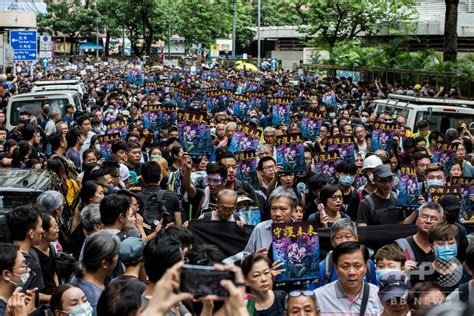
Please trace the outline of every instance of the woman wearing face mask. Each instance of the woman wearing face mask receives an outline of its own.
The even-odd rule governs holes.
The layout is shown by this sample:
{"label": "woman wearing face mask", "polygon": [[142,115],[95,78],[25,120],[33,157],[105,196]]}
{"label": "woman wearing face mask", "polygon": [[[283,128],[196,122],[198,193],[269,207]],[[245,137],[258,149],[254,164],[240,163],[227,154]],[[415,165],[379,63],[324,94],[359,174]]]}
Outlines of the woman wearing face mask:
{"label": "woman wearing face mask", "polygon": [[252,286],[251,289],[251,293],[254,297],[254,299],[247,301],[247,307],[250,315],[258,316],[283,315],[285,310],[285,292],[278,290],[272,290],[273,282],[271,263],[267,257],[257,252],[246,257],[242,263],[241,267],[246,283]]}
{"label": "woman wearing face mask", "polygon": [[456,225],[443,221],[444,222],[439,222],[431,226],[428,232],[428,239],[433,249],[435,259],[432,264],[434,272],[425,276],[425,281],[432,281],[439,285],[447,295],[457,288],[461,284],[468,281],[470,279],[469,272],[465,269],[460,261],[456,257],[458,253],[458,245],[456,240],[458,232],[458,229]]}
{"label": "woman wearing face mask", "polygon": [[90,236],[85,240],[83,250],[83,256],[77,268],[74,276],[70,279],[68,283],[76,283],[84,292],[88,300],[94,309],[102,292],[105,288],[105,279],[108,274],[112,272],[117,264],[120,241],[116,236],[104,231],[100,231]]}
{"label": "woman wearing face mask", "polygon": [[317,226],[323,228],[327,228],[332,226],[332,223],[341,218],[350,218],[347,214],[343,213],[342,210],[343,195],[341,190],[335,185],[327,184],[321,190],[319,194],[319,199],[324,208],[309,216],[309,221],[313,221],[317,222]]}
{"label": "woman wearing face mask", "polygon": [[355,175],[357,171],[357,168],[354,162],[344,160],[337,164],[336,169],[336,175],[338,179],[338,186],[342,193],[343,198],[342,212],[345,212],[350,202],[352,196],[355,189],[353,185],[355,179]]}
{"label": "woman wearing face mask", "polygon": [[92,316],[93,312],[93,308],[88,301],[85,294],[79,287],[69,284],[63,284],[58,287],[54,292],[51,297],[50,306],[51,311],[54,316],[68,315],[71,316]]}

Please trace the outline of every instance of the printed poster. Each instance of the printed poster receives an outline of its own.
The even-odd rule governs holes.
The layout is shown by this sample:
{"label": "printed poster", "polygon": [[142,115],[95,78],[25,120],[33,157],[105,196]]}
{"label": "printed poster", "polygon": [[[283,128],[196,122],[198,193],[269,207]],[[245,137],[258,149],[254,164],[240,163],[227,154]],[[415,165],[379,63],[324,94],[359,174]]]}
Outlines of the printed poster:
{"label": "printed poster", "polygon": [[302,136],[303,137],[309,140],[314,141],[319,134],[320,134],[320,130],[323,121],[321,115],[317,113],[309,112],[304,112],[303,117],[300,123],[300,129]]}
{"label": "printed poster", "polygon": [[124,121],[119,121],[115,120],[110,122],[106,124],[106,134],[110,135],[111,134],[119,133],[121,138],[121,139],[125,139],[128,133],[128,126],[126,122]]}
{"label": "printed poster", "polygon": [[346,136],[341,136],[339,137],[332,137],[328,138],[328,151],[339,151],[339,156],[341,160],[346,160],[355,161],[355,145],[353,141],[352,137]]}
{"label": "printed poster", "polygon": [[242,181],[246,181],[254,187],[258,187],[258,181],[256,171],[257,173],[257,157],[255,151],[248,151],[244,152],[237,152],[234,154],[237,162],[236,167],[236,178]]}
{"label": "printed poster", "polygon": [[150,105],[144,107],[143,118],[144,116],[144,128],[146,129],[157,130],[166,129],[170,128],[173,124],[176,124],[177,117],[176,106],[156,105]]}
{"label": "printed poster", "polygon": [[229,146],[228,145],[228,149],[231,153],[242,151],[255,151],[258,149],[262,135],[262,131],[255,127],[251,125],[241,124],[237,124],[234,136],[233,136]]}
{"label": "printed poster", "polygon": [[419,206],[418,201],[418,197],[420,194],[416,172],[415,168],[410,165],[405,165],[400,168],[401,175],[400,179],[399,194],[396,203],[398,206],[418,208]]}
{"label": "printed poster", "polygon": [[437,143],[437,145],[433,153],[432,162],[435,163],[440,163],[444,165],[445,169],[445,174],[449,174],[449,172],[454,161],[456,156],[456,144],[446,143]]}
{"label": "printed poster", "polygon": [[257,208],[248,208],[250,209],[240,210],[235,213],[236,214],[240,217],[240,218],[244,220],[247,225],[255,226],[259,223],[261,222],[261,213],[259,209]]}
{"label": "printed poster", "polygon": [[285,136],[278,136],[276,139],[276,162],[282,166],[283,172],[288,173],[298,173],[306,171],[306,166],[304,156],[304,145],[301,136],[298,134],[292,134]]}
{"label": "printed poster", "polygon": [[330,152],[326,152],[315,156],[315,175],[323,175],[328,177],[333,180],[337,179],[336,178],[336,173],[335,168],[337,164],[340,160],[340,156],[339,151],[334,151]]}
{"label": "printed poster", "polygon": [[459,185],[451,185],[449,186],[433,186],[429,187],[427,191],[428,193],[428,202],[432,202],[439,203],[439,201],[443,196],[450,195],[454,195],[459,197],[460,199],[461,189]]}
{"label": "printed poster", "polygon": [[275,126],[284,125],[289,126],[290,124],[291,108],[290,104],[276,104],[272,106],[272,125]]}
{"label": "printed poster", "polygon": [[206,123],[206,114],[198,111],[178,111],[177,118],[178,116],[178,134],[179,142],[182,144],[184,151],[191,155],[197,155],[210,154],[212,150],[210,130]]}
{"label": "printed poster", "polygon": [[107,159],[108,159],[111,153],[111,148],[114,143],[122,139],[120,133],[116,132],[117,133],[102,135],[98,135],[98,140],[100,148],[100,153],[102,158]]}
{"label": "printed poster", "polygon": [[371,148],[371,152],[374,152],[379,149],[384,150],[390,149],[393,142],[394,136],[395,128],[394,124],[376,123],[373,132],[372,130]]}
{"label": "printed poster", "polygon": [[451,178],[450,179],[450,184],[460,186],[461,205],[463,209],[464,210],[470,215],[474,208],[474,204],[471,200],[469,196],[474,195],[474,178],[470,177],[453,177]]}
{"label": "printed poster", "polygon": [[275,288],[292,286],[302,288],[319,284],[319,238],[317,230],[317,226],[315,222],[300,222],[296,223],[272,224],[273,256],[274,261],[279,261],[283,263],[282,268],[287,270],[276,277],[276,281]]}

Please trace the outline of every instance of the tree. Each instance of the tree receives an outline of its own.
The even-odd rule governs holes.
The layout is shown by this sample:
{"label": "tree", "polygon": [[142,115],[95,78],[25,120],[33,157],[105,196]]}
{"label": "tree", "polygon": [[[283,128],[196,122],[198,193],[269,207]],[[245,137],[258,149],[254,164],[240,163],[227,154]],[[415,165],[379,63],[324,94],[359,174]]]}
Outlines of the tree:
{"label": "tree", "polygon": [[[286,1],[276,0],[261,0],[261,26],[274,26],[297,25],[307,24],[307,20],[306,9],[311,1],[305,0]],[[257,18],[257,0],[254,0],[253,13],[255,22]]]}
{"label": "tree", "polygon": [[202,43],[205,45],[209,43],[214,42],[216,38],[228,38],[231,33],[232,27],[232,7],[230,1],[216,1],[212,3],[205,0],[191,1],[185,0],[176,1],[175,20],[174,24],[177,28],[177,33],[185,37],[187,47],[194,43]]}
{"label": "tree", "polygon": [[68,0],[55,1],[50,0],[47,2],[48,14],[44,15],[39,15],[37,23],[39,31],[49,31],[57,36],[59,32],[67,34],[71,42],[70,53],[72,55],[74,51],[74,45],[79,37],[91,35],[95,31],[97,24],[96,22],[98,17],[97,10],[96,10],[90,6],[82,6],[79,0],[68,1]]}
{"label": "tree", "polygon": [[444,46],[443,57],[444,61],[456,61],[457,55],[458,38],[457,31],[458,10],[459,0],[445,0],[446,8],[445,17],[444,40]]}
{"label": "tree", "polygon": [[409,25],[416,12],[414,8],[415,0],[335,0],[331,1],[323,0],[314,0],[307,8],[306,12],[308,25],[301,27],[302,31],[313,37],[312,42],[317,45],[326,45],[333,48],[337,42],[350,41],[361,35],[372,36],[381,31],[389,33],[394,29],[400,29],[402,24]]}

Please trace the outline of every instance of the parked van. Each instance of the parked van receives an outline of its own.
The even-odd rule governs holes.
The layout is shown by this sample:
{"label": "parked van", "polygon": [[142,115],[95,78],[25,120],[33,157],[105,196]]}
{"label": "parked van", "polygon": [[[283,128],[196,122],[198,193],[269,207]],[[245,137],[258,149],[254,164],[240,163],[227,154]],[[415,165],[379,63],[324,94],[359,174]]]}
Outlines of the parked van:
{"label": "parked van", "polygon": [[31,92],[52,91],[61,91],[68,90],[77,91],[80,95],[82,100],[85,90],[83,83],[77,80],[51,80],[49,81],[37,81],[33,83],[33,87]]}
{"label": "parked van", "polygon": [[444,134],[448,128],[456,128],[459,121],[465,120],[470,128],[474,128],[474,101],[455,99],[434,98],[424,97],[416,97],[410,96],[389,94],[388,99],[383,99],[375,100],[370,103],[370,107],[378,114],[383,112],[390,113],[395,121],[397,115],[402,115],[407,118],[406,126],[414,132],[417,132],[416,123],[425,118],[430,124],[430,129],[440,131]]}
{"label": "parked van", "polygon": [[52,111],[56,111],[60,113],[61,118],[64,114],[66,104],[73,104],[77,110],[81,108],[80,94],[75,91],[47,91],[45,92],[26,93],[13,96],[9,99],[7,107],[7,127],[10,131],[19,124],[19,116],[20,112],[27,111],[33,116],[39,117],[42,112],[42,104],[46,102],[50,104]]}

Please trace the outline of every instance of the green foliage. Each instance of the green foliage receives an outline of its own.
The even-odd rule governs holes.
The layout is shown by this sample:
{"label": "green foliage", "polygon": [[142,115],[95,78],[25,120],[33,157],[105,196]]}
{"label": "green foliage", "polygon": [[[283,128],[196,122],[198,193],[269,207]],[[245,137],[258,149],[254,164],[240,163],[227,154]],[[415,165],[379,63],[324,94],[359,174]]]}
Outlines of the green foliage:
{"label": "green foliage", "polygon": [[94,7],[86,6],[82,6],[79,0],[70,1],[66,0],[55,1],[49,0],[47,3],[48,15],[39,15],[37,21],[39,32],[48,31],[54,34],[61,32],[66,34],[73,38],[90,35],[94,32],[97,25],[98,14]]}
{"label": "green foliage", "polygon": [[[305,7],[312,1],[297,0],[293,1],[271,0],[261,0],[261,26],[274,26],[297,25],[306,24],[306,12]],[[254,8],[253,13],[254,21],[257,21],[257,0],[252,3]]]}
{"label": "green foliage", "polygon": [[393,29],[399,29],[401,24],[411,22],[415,16],[415,0],[335,0],[331,1],[323,0],[313,0],[309,6],[306,13],[308,25],[300,27],[302,31],[313,37],[312,42],[316,45],[324,44],[333,47],[339,42],[350,41],[361,35],[370,36],[382,31],[387,33],[391,33]]}

